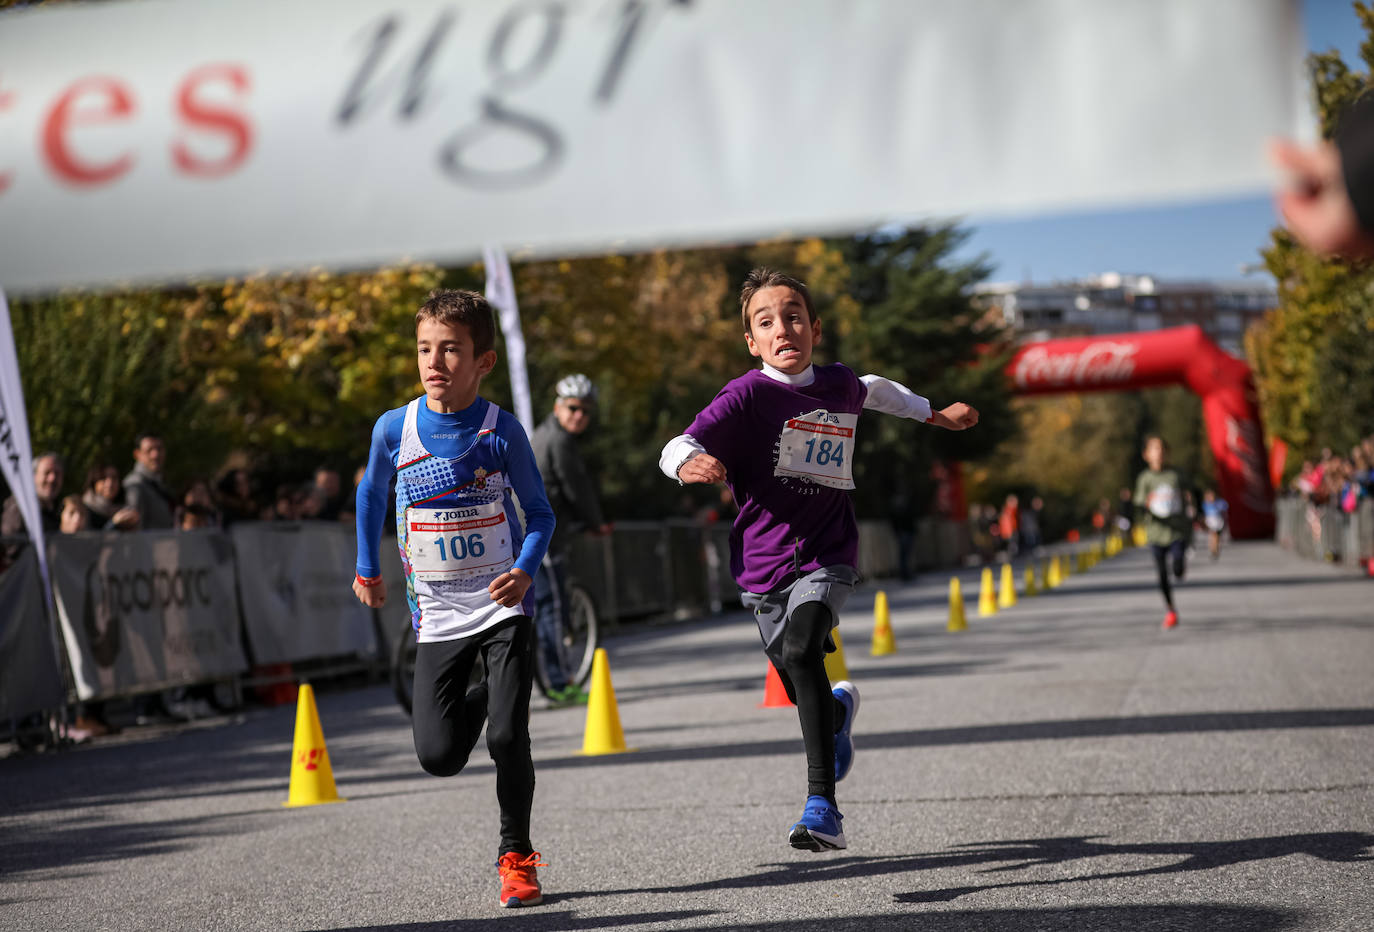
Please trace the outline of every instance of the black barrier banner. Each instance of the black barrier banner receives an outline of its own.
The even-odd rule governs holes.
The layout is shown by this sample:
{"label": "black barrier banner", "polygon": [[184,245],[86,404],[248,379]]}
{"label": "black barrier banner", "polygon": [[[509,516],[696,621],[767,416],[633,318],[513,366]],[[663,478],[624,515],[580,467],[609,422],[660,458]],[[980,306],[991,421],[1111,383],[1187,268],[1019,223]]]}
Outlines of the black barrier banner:
{"label": "black barrier banner", "polygon": [[256,663],[267,664],[360,654],[376,656],[377,644],[371,610],[359,603],[351,589],[356,560],[354,530],[341,524],[268,522],[236,525],[230,530],[237,557],[239,589],[250,650]]}
{"label": "black barrier banner", "polygon": [[15,563],[0,576],[0,671],[0,718],[19,718],[39,710],[56,708],[64,702],[65,693],[51,629],[46,616],[37,552],[32,546],[24,547]]}
{"label": "black barrier banner", "polygon": [[227,536],[217,531],[63,535],[51,541],[54,596],[79,699],[89,699],[130,694],[242,673],[248,668],[239,637],[239,613],[233,573],[233,553]]}

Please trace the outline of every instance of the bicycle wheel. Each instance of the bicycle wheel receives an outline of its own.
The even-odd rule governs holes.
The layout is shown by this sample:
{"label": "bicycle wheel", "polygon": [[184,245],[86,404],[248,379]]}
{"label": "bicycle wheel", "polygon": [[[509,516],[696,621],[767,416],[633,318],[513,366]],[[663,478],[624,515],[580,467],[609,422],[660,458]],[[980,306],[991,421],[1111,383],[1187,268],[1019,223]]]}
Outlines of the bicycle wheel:
{"label": "bicycle wheel", "polygon": [[414,674],[417,644],[416,633],[412,624],[407,623],[394,649],[391,666],[391,680],[395,697],[407,715],[412,714]]}
{"label": "bicycle wheel", "polygon": [[594,655],[599,643],[599,618],[595,603],[588,591],[580,586],[573,585],[569,587],[569,625],[564,634],[562,647],[563,651],[564,667],[568,672],[570,682],[583,686],[590,679]]}

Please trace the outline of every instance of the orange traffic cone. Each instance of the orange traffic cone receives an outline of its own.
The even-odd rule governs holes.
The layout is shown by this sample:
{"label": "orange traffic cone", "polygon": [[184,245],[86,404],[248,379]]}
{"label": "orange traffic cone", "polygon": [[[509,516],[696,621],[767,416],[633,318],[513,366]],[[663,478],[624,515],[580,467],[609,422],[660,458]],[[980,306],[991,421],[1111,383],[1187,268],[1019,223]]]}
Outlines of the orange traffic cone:
{"label": "orange traffic cone", "polygon": [[759,708],[790,707],[794,705],[788,697],[784,686],[776,668],[770,660],[768,664],[765,686],[765,692],[763,700],[758,706]]}
{"label": "orange traffic cone", "polygon": [[298,705],[294,736],[288,800],[281,805],[293,807],[346,801],[338,796],[311,685],[301,684],[298,691]]}

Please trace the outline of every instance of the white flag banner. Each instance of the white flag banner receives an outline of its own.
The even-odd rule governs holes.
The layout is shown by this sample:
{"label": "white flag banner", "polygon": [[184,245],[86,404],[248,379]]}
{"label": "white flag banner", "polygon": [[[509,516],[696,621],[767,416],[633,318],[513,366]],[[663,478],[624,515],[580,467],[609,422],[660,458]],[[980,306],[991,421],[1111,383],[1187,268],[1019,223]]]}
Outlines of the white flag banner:
{"label": "white flag banner", "polygon": [[1270,135],[1308,135],[1297,0],[691,0],[407,0],[143,0],[4,11],[0,18],[0,277],[14,293],[127,280],[177,279],[313,266],[368,266],[410,258],[466,263],[497,241],[517,256],[587,253],[855,229],[893,218],[1147,202],[1253,192],[1271,185],[1262,145]]}
{"label": "white flag banner", "polygon": [[535,426],[533,415],[526,362],[525,345],[510,265],[505,250],[498,246],[488,245],[483,247],[483,260],[486,271],[485,297],[499,312],[500,324],[505,341],[505,347],[515,414],[528,435],[532,436]]}
{"label": "white flag banner", "polygon": [[44,592],[49,592],[49,574],[45,540],[33,472],[33,455],[12,324],[4,291],[0,288],[0,471],[9,487],[34,543]]}

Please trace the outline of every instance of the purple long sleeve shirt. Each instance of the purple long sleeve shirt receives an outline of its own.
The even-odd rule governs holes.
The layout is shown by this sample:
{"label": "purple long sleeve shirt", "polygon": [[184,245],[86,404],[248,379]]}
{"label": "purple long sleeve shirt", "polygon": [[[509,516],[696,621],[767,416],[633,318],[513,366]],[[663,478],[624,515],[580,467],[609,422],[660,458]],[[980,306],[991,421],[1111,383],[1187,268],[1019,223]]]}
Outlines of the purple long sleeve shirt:
{"label": "purple long sleeve shirt", "polygon": [[694,420],[686,432],[727,468],[727,483],[740,509],[731,533],[731,572],[742,589],[761,594],[799,575],[824,566],[857,564],[858,528],[848,492],[793,476],[775,476],[781,432],[789,419],[817,410],[857,415],[862,412],[867,389],[857,376],[843,364],[814,367],[815,380],[804,387],[776,381],[757,369],[729,382]]}

